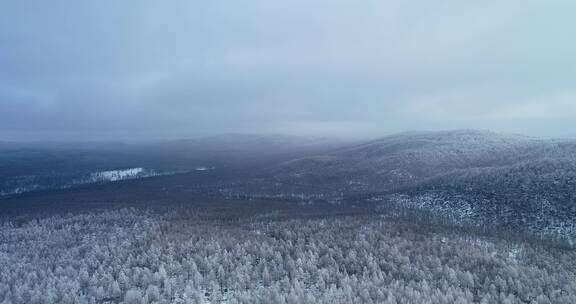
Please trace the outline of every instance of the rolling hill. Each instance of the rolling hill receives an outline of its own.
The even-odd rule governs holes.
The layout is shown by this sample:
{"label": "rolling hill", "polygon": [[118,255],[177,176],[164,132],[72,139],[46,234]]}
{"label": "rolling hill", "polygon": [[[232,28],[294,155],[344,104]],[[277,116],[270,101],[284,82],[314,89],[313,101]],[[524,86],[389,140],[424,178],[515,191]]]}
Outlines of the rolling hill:
{"label": "rolling hill", "polygon": [[293,160],[280,165],[269,172],[275,182],[288,185],[311,185],[344,193],[348,201],[375,201],[428,211],[454,221],[481,224],[491,223],[517,229],[524,229],[540,233],[576,235],[576,227],[573,223],[576,217],[576,141],[537,139],[523,136],[502,134],[485,131],[462,130],[457,131],[404,133],[333,151],[325,154]]}
{"label": "rolling hill", "polygon": [[[91,183],[101,184],[129,179],[143,179],[179,173],[174,179],[156,179],[146,182],[148,188],[163,192],[171,191],[182,200],[197,195],[217,195],[236,200],[282,200],[308,204],[316,201],[363,205],[375,204],[380,210],[418,210],[445,221],[479,226],[486,225],[539,234],[576,237],[576,140],[549,140],[484,131],[460,130],[456,131],[402,133],[363,143],[317,138],[284,136],[230,135],[138,145],[100,145],[92,148],[48,147],[37,148],[25,147],[0,150],[0,192],[10,195],[33,191],[68,188]],[[210,171],[211,180],[202,181],[197,168]],[[136,180],[130,184],[139,185],[145,182]]]}

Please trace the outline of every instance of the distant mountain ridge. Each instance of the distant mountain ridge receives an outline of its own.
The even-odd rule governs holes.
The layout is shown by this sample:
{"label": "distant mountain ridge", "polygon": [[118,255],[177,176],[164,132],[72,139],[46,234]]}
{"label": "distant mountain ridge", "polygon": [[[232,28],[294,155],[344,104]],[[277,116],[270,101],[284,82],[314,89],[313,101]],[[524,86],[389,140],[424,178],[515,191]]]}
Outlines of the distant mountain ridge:
{"label": "distant mountain ridge", "polygon": [[307,157],[283,163],[269,173],[275,181],[286,184],[311,185],[345,193],[352,198],[391,202],[447,214],[451,217],[479,222],[489,222],[537,231],[561,230],[576,236],[576,194],[576,140],[546,140],[517,135],[509,135],[486,131],[460,130],[439,132],[416,132],[394,135],[312,157]]}
{"label": "distant mountain ridge", "polygon": [[[473,130],[458,130],[437,132],[411,132],[393,135],[365,142],[322,138],[275,135],[252,135],[232,134],[195,139],[175,140],[150,144],[105,144],[79,148],[72,145],[31,148],[0,149],[0,193],[19,195],[24,192],[57,189],[70,185],[108,182],[107,178],[99,178],[98,172],[131,172],[135,167],[154,174],[137,175],[141,178],[177,173],[182,175],[177,180],[196,180],[206,167],[215,182],[209,188],[210,194],[236,199],[281,199],[307,203],[319,200],[334,203],[377,203],[384,209],[392,206],[422,210],[452,221],[483,225],[487,224],[532,232],[576,237],[576,140],[542,139],[519,135]],[[194,195],[196,190],[184,189],[186,195]],[[225,175],[228,181],[217,180]],[[180,186],[167,184],[166,188]],[[110,178],[110,182],[122,179]]]}
{"label": "distant mountain ridge", "polygon": [[545,143],[545,141],[517,135],[512,136],[486,131],[463,130],[463,131],[429,132],[414,132],[388,136],[380,139],[357,145],[347,147],[324,154],[290,161],[278,166],[279,178],[290,178],[289,174],[295,174],[301,177],[305,175],[331,175],[345,179],[358,179],[363,180],[367,183],[382,186],[392,186],[404,183],[418,181],[458,169],[512,164],[518,161],[520,156]]}
{"label": "distant mountain ridge", "polygon": [[121,172],[135,168],[141,168],[147,172],[155,172],[155,174],[143,174],[147,177],[166,174],[201,171],[197,168],[205,168],[241,171],[243,175],[248,175],[263,167],[268,166],[291,159],[326,152],[351,143],[347,141],[320,137],[306,137],[279,135],[228,134],[195,139],[173,140],[163,142],[130,144],[111,142],[80,143],[66,142],[40,142],[20,143],[0,142],[0,194],[19,194],[32,191],[56,189],[89,183],[98,180],[106,180],[92,177],[99,172]]}

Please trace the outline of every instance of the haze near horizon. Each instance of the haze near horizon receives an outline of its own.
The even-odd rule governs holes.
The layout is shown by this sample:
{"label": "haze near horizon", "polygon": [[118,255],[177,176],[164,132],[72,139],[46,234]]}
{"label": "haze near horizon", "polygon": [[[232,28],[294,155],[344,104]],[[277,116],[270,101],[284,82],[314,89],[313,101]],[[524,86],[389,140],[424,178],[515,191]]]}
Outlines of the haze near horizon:
{"label": "haze near horizon", "polygon": [[188,138],[226,133],[276,133],[338,137],[378,137],[410,130],[480,129],[547,137],[576,136],[576,59],[576,44],[570,38],[576,34],[576,23],[572,15],[576,5],[573,1],[485,1],[480,3],[413,1],[294,1],[287,3],[264,1],[211,1],[204,3],[185,1],[158,2],[149,0],[121,2],[108,0],[91,3],[68,0],[44,1],[5,1],[0,4],[0,140],[138,140]]}

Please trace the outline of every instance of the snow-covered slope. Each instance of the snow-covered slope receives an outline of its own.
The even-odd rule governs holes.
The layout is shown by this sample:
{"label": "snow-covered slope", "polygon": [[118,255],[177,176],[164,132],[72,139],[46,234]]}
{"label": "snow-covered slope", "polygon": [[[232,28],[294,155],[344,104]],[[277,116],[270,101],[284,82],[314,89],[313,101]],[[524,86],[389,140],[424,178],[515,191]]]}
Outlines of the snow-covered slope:
{"label": "snow-covered slope", "polygon": [[576,141],[545,140],[515,135],[509,135],[490,132],[465,130],[463,131],[406,133],[392,136],[325,154],[286,162],[271,172],[274,182],[289,185],[308,185],[312,188],[330,189],[344,193],[352,200],[392,201],[410,208],[423,209],[459,221],[483,223],[487,222],[536,231],[559,231],[576,235],[576,227],[569,225],[576,220]]}
{"label": "snow-covered slope", "polygon": [[367,190],[379,191],[393,189],[419,182],[454,171],[480,168],[508,166],[523,162],[528,162],[546,158],[563,159],[575,150],[561,146],[564,143],[547,141],[514,135],[506,135],[484,131],[466,131],[407,133],[388,137],[313,157],[299,159],[287,162],[275,169],[275,175],[279,180],[303,181],[308,180],[353,185],[365,185],[362,191]]}
{"label": "snow-covered slope", "polygon": [[10,179],[6,179],[1,185],[0,190],[0,197],[19,194],[36,191],[41,191],[70,188],[81,185],[97,183],[106,183],[164,175],[169,175],[184,172],[166,171],[159,172],[151,169],[138,167],[136,168],[131,168],[111,170],[96,171],[91,173],[77,174],[64,174],[42,175],[17,176]]}
{"label": "snow-covered slope", "polygon": [[153,176],[157,174],[152,170],[147,170],[143,168],[129,168],[127,169],[113,170],[96,172],[91,174],[82,181],[82,183],[101,182],[111,182],[130,179]]}

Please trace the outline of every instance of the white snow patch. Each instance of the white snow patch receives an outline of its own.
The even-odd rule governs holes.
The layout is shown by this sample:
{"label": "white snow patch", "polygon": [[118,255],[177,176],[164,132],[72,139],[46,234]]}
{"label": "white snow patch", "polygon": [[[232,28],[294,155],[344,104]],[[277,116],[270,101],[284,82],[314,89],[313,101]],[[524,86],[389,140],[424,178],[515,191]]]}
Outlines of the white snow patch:
{"label": "white snow patch", "polygon": [[72,182],[72,185],[84,184],[102,182],[112,182],[125,180],[132,179],[142,178],[154,176],[163,175],[164,174],[159,174],[153,170],[141,168],[133,168],[116,170],[102,171],[92,173],[80,179],[78,179]]}
{"label": "white snow patch", "polygon": [[211,168],[203,166],[198,166],[200,167],[196,167],[195,170],[196,171],[206,171],[214,169],[212,168]]}
{"label": "white snow patch", "polygon": [[522,248],[518,247],[512,247],[508,252],[508,257],[514,260],[517,260],[519,255],[522,253]]}
{"label": "white snow patch", "polygon": [[123,180],[136,177],[144,173],[144,168],[129,168],[131,169],[117,170],[105,171],[93,173],[92,176],[95,180],[110,181],[114,181]]}

